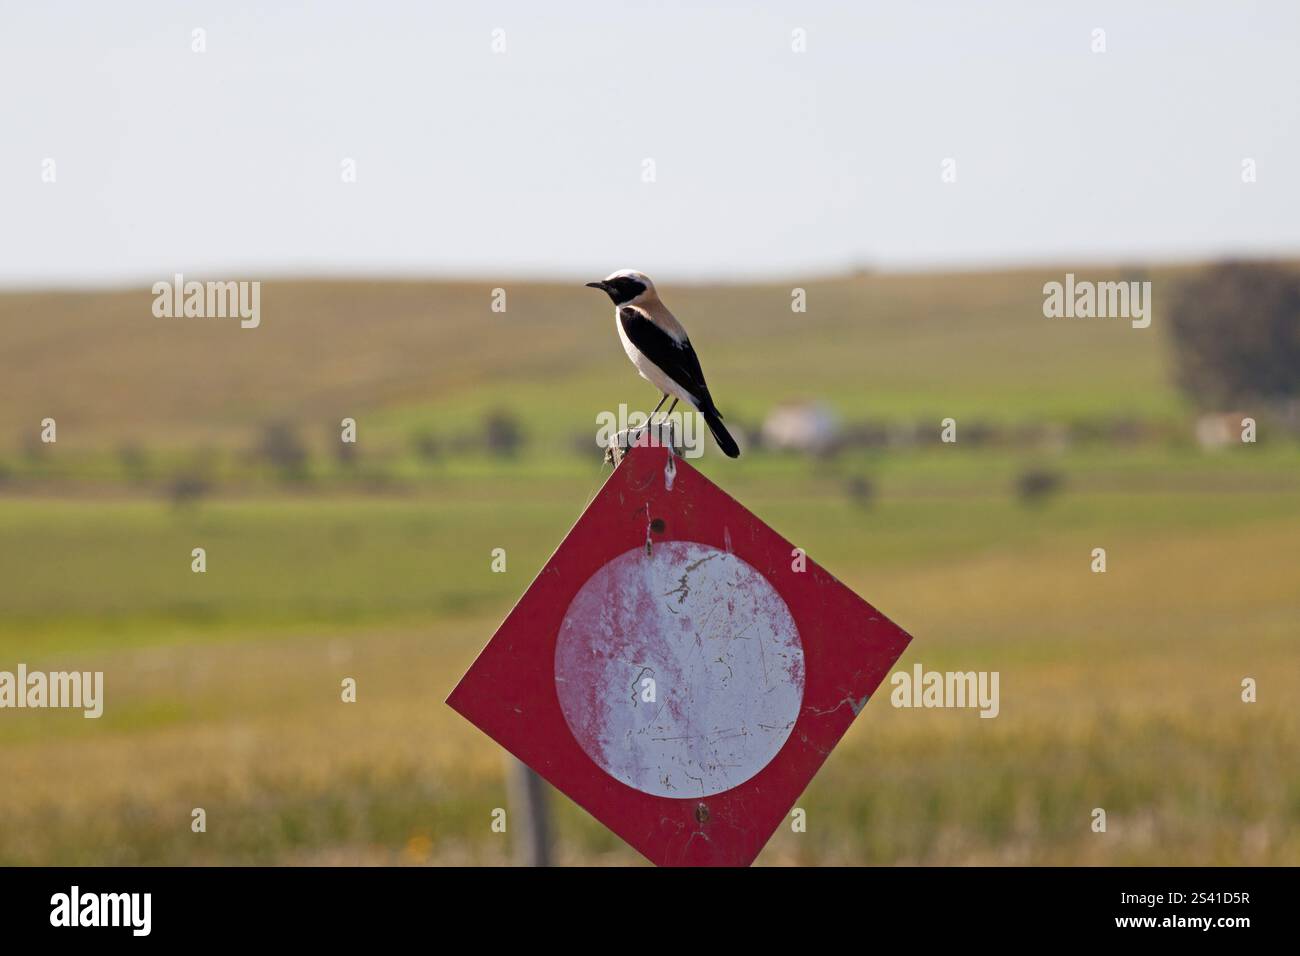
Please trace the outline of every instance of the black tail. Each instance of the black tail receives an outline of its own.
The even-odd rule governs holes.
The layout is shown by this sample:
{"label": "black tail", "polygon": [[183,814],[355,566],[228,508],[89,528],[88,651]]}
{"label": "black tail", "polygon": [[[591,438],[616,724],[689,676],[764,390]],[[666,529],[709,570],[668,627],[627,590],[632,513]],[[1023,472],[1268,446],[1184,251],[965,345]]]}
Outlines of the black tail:
{"label": "black tail", "polygon": [[710,406],[701,410],[704,418],[716,442],[725,455],[731,458],[738,458],[740,454],[737,444],[722,423],[720,414],[714,407]]}

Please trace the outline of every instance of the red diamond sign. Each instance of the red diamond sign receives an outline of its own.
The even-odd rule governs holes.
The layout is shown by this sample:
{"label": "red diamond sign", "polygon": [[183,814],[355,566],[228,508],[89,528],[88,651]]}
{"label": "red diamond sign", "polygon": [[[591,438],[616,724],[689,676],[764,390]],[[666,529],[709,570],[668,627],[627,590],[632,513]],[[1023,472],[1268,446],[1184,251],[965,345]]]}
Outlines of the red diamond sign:
{"label": "red diamond sign", "polygon": [[449,697],[447,703],[658,865],[750,865],[905,648],[911,637],[665,447],[643,447],[631,449]]}

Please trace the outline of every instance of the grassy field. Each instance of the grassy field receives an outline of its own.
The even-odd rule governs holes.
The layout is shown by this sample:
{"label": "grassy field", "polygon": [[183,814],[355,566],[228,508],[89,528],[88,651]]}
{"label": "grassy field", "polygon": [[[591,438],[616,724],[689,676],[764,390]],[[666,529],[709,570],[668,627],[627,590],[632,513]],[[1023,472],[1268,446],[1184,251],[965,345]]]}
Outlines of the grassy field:
{"label": "grassy field", "polygon": [[[104,670],[108,702],[100,721],[64,711],[0,711],[0,863],[506,863],[508,838],[490,831],[492,809],[506,804],[501,751],[441,702],[609,471],[568,446],[572,435],[593,434],[595,411],[652,398],[627,368],[603,306],[579,287],[477,283],[266,283],[261,329],[151,316],[147,292],[0,295],[0,353],[7,357],[0,412],[0,492],[0,668]],[[809,313],[791,314],[788,286],[673,289],[729,421],[754,422],[779,399],[821,397],[847,416],[896,421],[1070,422],[1129,418],[1164,424],[1183,439],[1043,448],[920,445],[820,461],[768,454],[699,463],[712,478],[915,636],[900,667],[1001,671],[1001,715],[989,721],[968,710],[896,710],[878,693],[804,795],[808,832],[778,831],[760,863],[1300,863],[1300,666],[1300,447],[1272,437],[1210,455],[1192,446],[1188,410],[1171,386],[1160,318],[1145,332],[1102,321],[1054,324],[1042,318],[1040,273],[989,275],[864,277],[808,283]],[[529,440],[513,460],[466,452],[423,460],[409,449],[413,433],[470,434],[493,408],[517,415]],[[557,795],[557,857],[565,863],[634,863],[637,855]],[[276,419],[300,428],[314,456],[305,479],[281,482],[249,462],[259,427]],[[217,478],[205,497],[178,507],[161,490],[171,470],[198,462]],[[1062,491],[1037,505],[1016,498],[1015,477],[1032,466],[1061,474]],[[360,461],[348,472],[324,454],[344,415],[358,419]],[[131,480],[120,462],[126,442],[145,449],[150,472]],[[46,415],[58,419],[57,445],[34,449],[29,441]],[[876,494],[866,506],[845,492],[850,478],[870,478]],[[508,313],[489,312],[489,289],[508,288]],[[190,550],[207,548],[208,573],[190,573]],[[1092,548],[1108,549],[1108,573],[1090,573]],[[1259,702],[1241,703],[1241,678],[1258,680]],[[358,703],[340,703],[339,683],[356,677]],[[490,572],[492,548],[507,549],[507,573]],[[207,833],[190,832],[192,808],[207,810]],[[1091,832],[1092,808],[1107,809],[1108,832]]]}
{"label": "grassy field", "polygon": [[[410,427],[469,420],[493,407],[510,407],[539,438],[589,430],[596,410],[657,399],[648,385],[630,380],[607,302],[579,283],[544,285],[488,281],[469,283],[265,282],[260,328],[240,329],[234,320],[155,318],[149,288],[115,292],[0,295],[0,331],[7,367],[0,433],[16,440],[44,416],[56,417],[71,449],[111,449],[124,440],[137,440],[153,449],[239,445],[255,425],[270,419],[298,422],[322,437],[344,416],[363,417],[370,448],[403,441]],[[1062,277],[1057,270],[1016,273],[860,277],[741,287],[677,286],[664,277],[667,300],[686,317],[727,419],[755,420],[781,400],[821,397],[846,414],[909,418],[986,416],[1031,421],[1113,412],[1130,416],[1176,414],[1180,403],[1169,383],[1163,329],[1135,330],[1122,320],[1067,321],[1042,318],[1042,284]],[[1148,274],[1158,294],[1179,273],[1158,269]],[[806,288],[808,312],[792,313],[790,289]],[[508,291],[506,313],[490,311],[494,286]]]}

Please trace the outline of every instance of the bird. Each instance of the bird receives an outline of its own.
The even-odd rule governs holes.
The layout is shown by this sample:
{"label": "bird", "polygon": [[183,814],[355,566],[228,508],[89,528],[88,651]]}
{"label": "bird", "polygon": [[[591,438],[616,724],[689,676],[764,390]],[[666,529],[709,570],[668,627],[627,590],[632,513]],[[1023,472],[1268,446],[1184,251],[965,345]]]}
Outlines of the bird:
{"label": "bird", "polygon": [[727,430],[706,384],[699,360],[683,326],[662,302],[652,281],[643,272],[627,269],[614,272],[602,280],[586,283],[587,287],[602,290],[609,296],[616,308],[616,327],[625,352],[641,376],[661,391],[663,397],[650,416],[651,421],[671,394],[673,401],[665,415],[670,415],[680,399],[701,413],[719,448],[730,458],[739,458],[739,448]]}

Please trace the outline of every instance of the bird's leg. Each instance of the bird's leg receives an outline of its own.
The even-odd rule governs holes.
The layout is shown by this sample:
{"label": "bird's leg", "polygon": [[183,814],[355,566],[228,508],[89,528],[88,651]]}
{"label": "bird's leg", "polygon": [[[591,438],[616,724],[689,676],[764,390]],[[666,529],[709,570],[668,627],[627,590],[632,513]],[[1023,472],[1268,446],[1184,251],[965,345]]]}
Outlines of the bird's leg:
{"label": "bird's leg", "polygon": [[672,402],[664,416],[664,422],[667,422],[669,426],[669,445],[673,446],[673,430],[670,419],[672,413],[678,403],[678,399],[674,398]]}
{"label": "bird's leg", "polygon": [[644,431],[648,432],[653,422],[654,417],[667,399],[669,394],[663,393],[659,403],[655,407],[648,417],[646,422],[642,429],[638,429],[638,432]]}
{"label": "bird's leg", "polygon": [[668,397],[668,393],[663,393],[660,401],[648,417],[648,422],[653,421],[654,416],[664,404]]}
{"label": "bird's leg", "polygon": [[654,417],[668,397],[667,393],[664,392],[659,403],[647,418],[646,422],[641,428],[637,429],[628,428],[628,435],[629,445],[634,434],[648,433]]}

